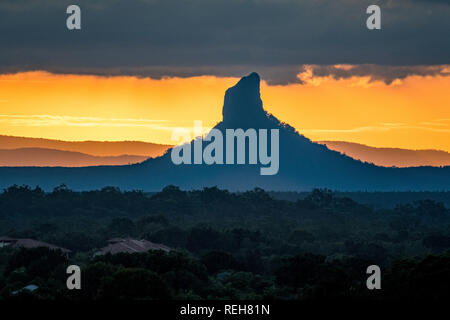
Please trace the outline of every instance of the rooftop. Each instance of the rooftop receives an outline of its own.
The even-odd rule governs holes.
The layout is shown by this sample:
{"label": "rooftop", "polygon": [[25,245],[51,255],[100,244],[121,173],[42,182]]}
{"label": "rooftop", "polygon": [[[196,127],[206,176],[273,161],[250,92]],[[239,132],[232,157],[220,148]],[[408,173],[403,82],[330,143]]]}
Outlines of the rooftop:
{"label": "rooftop", "polygon": [[71,252],[71,250],[60,247],[44,242],[32,239],[22,238],[21,238],[0,237],[0,242],[9,246],[19,248],[19,247],[28,248],[32,248],[45,247],[54,250],[61,250],[62,252],[67,253]]}
{"label": "rooftop", "polygon": [[162,250],[168,253],[171,249],[164,245],[160,244],[156,244],[144,239],[142,240],[138,240],[129,238],[125,239],[119,238],[109,239],[108,246],[101,249],[97,254],[101,255],[109,253],[113,254],[120,253],[139,253],[146,252],[150,250]]}

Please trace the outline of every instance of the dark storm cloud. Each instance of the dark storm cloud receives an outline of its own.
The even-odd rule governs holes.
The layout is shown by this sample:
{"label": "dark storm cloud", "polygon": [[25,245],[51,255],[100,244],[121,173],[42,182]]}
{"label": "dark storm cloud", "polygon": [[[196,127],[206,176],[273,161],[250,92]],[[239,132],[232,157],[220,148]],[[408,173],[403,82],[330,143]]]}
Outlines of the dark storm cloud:
{"label": "dark storm cloud", "polygon": [[337,80],[344,79],[356,76],[357,77],[370,77],[370,81],[384,81],[387,85],[398,79],[403,79],[409,76],[450,76],[450,67],[444,65],[434,66],[391,66],[369,65],[362,65],[344,66],[344,67],[332,65],[314,65],[309,67],[312,72],[312,76],[322,77],[326,76],[330,76]]}
{"label": "dark storm cloud", "polygon": [[[0,4],[0,73],[42,69],[54,72],[90,73],[106,75],[127,74],[153,77],[210,74],[224,76],[239,76],[250,71],[258,71],[271,83],[288,83],[298,81],[297,74],[304,64],[324,65],[339,64],[370,64],[398,66],[450,64],[450,20],[450,8],[445,1],[406,0],[402,1],[344,0],[189,0],[96,0],[58,0],[2,0]],[[365,26],[367,5],[378,2],[382,9],[382,31],[369,31]],[[77,3],[82,9],[82,31],[70,31],[66,29],[66,6]],[[393,69],[404,73],[404,69]]]}
{"label": "dark storm cloud", "polygon": [[424,3],[432,3],[434,2],[442,4],[450,5],[450,0],[413,0],[416,1]]}

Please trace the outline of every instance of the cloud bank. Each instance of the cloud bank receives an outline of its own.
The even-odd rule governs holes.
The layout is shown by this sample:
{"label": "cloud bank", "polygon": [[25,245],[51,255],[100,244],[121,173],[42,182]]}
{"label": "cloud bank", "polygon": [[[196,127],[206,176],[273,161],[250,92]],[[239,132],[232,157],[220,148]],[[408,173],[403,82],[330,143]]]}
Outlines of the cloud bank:
{"label": "cloud bank", "polygon": [[[238,76],[256,70],[271,84],[285,84],[299,81],[297,75],[305,65],[332,65],[341,64],[364,65],[351,71],[355,73],[372,72],[375,79],[380,77],[388,82],[406,75],[435,72],[427,67],[450,64],[450,43],[447,38],[450,33],[450,6],[448,1],[406,0],[402,1],[344,0],[329,1],[325,0],[194,0],[190,1],[170,0],[76,0],[82,11],[82,31],[69,31],[66,27],[66,8],[74,1],[30,0],[3,0],[0,4],[0,73],[34,70],[46,70],[50,72],[109,75],[133,75],[156,78],[168,76],[193,76],[207,74],[221,76]],[[370,31],[365,26],[367,5],[378,3],[382,10],[382,30]],[[314,69],[318,74],[329,73],[337,77],[344,77],[349,74],[326,66]],[[369,65],[381,65],[387,67],[378,71]]]}

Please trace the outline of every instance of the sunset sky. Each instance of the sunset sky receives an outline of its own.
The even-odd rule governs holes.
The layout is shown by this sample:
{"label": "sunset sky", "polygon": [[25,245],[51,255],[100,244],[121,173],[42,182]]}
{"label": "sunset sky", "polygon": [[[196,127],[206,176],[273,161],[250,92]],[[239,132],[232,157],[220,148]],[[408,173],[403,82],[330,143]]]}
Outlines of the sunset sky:
{"label": "sunset sky", "polygon": [[[237,78],[208,76],[181,78],[154,79],[125,76],[108,77],[75,75],[57,75],[44,72],[26,72],[13,74],[0,75],[0,133],[6,135],[49,138],[74,141],[81,140],[137,140],[169,144],[176,143],[171,140],[172,131],[178,127],[192,128],[194,120],[202,120],[205,130],[220,121],[224,92],[238,80]],[[352,77],[344,79],[336,79],[330,76],[323,77],[311,75],[311,67],[298,75],[303,84],[277,85],[267,85],[264,81],[261,90],[264,107],[283,121],[288,122],[300,132],[313,140],[340,140],[357,142],[374,146],[397,147],[416,149],[438,149],[450,151],[450,76],[412,76],[387,84],[382,81],[372,81],[367,77]],[[351,66],[334,66],[339,69],[351,68]]]}
{"label": "sunset sky", "polygon": [[[313,140],[339,140],[357,142],[373,146],[450,150],[450,19],[450,5],[448,1],[434,0],[377,0],[303,0],[195,0],[191,1],[169,0],[78,0],[81,11],[81,30],[68,30],[66,24],[68,0],[16,0],[0,2],[0,134],[68,140],[137,140],[171,144],[171,132],[178,127],[191,128],[194,120],[202,120],[206,129],[220,121],[224,92],[241,77],[254,71],[259,73],[263,81],[261,91],[265,109]],[[382,15],[382,30],[367,30],[367,5],[379,4]]]}

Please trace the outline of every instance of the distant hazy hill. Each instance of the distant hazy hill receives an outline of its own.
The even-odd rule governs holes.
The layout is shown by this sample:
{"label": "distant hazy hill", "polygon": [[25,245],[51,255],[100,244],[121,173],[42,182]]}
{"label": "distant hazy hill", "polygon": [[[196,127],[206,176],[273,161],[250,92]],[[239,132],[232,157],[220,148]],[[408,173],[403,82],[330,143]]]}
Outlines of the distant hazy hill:
{"label": "distant hazy hill", "polygon": [[364,162],[374,163],[375,165],[389,167],[395,166],[398,167],[436,166],[450,166],[450,153],[444,151],[432,150],[412,150],[396,148],[378,148],[356,143],[339,141],[320,141],[316,143],[325,144],[329,149],[337,151]]}
{"label": "distant hazy hill", "polygon": [[56,166],[71,167],[96,166],[103,165],[123,165],[141,162],[147,159],[149,157],[143,156],[124,155],[116,156],[94,156],[78,152],[56,150],[52,149],[36,148],[18,148],[20,149],[0,150],[0,166],[43,166],[52,167]]}
{"label": "distant hazy hill", "polygon": [[276,117],[265,112],[260,95],[260,77],[255,73],[243,78],[234,86],[228,89],[225,94],[223,110],[223,120],[214,127],[221,131],[233,128],[279,129],[279,174],[267,176],[260,175],[260,165],[244,164],[240,165],[174,164],[171,160],[171,152],[135,165],[70,168],[0,168],[0,189],[14,184],[35,186],[39,185],[47,191],[63,183],[76,190],[90,190],[108,186],[116,186],[124,190],[139,189],[147,191],[157,191],[170,184],[179,186],[184,189],[195,189],[216,186],[234,191],[251,189],[258,187],[268,190],[308,190],[312,188],[327,188],[344,191],[369,191],[450,190],[450,167],[438,168],[434,167],[388,168],[362,162],[329,149],[325,146],[313,142],[297,132],[290,126],[279,121]]}
{"label": "distant hazy hill", "polygon": [[161,155],[172,146],[152,143],[133,141],[108,142],[104,141],[87,141],[73,142],[45,139],[8,136],[0,135],[0,149],[38,148],[60,150],[78,152],[96,156],[115,156],[128,155],[152,157],[156,157]]}

